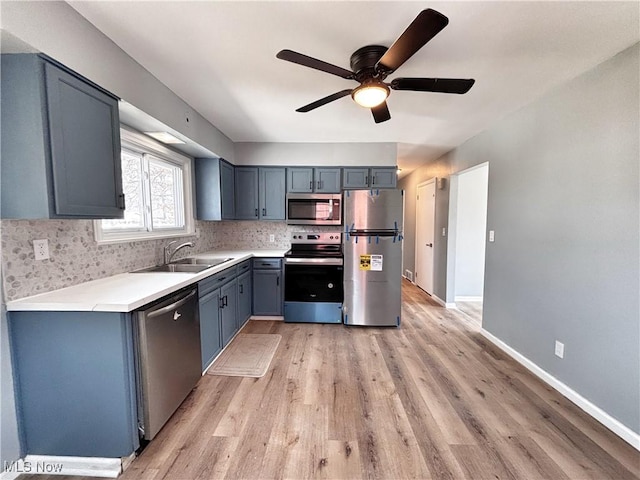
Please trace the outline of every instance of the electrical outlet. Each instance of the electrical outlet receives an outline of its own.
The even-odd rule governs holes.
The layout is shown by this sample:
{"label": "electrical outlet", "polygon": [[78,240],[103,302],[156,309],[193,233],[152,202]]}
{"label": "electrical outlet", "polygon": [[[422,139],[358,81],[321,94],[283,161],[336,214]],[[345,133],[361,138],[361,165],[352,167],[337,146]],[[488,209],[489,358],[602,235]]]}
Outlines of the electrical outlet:
{"label": "electrical outlet", "polygon": [[564,344],[556,340],[555,343],[555,355],[559,357],[559,358],[563,358],[564,356]]}
{"label": "electrical outlet", "polygon": [[489,242],[494,242],[495,238],[495,232],[492,230],[490,230],[489,233]]}
{"label": "electrical outlet", "polygon": [[270,234],[269,237],[269,241],[270,243],[274,243],[275,241],[275,236],[274,234]]}
{"label": "electrical outlet", "polygon": [[34,256],[35,260],[45,260],[50,258],[49,254],[48,241],[47,239],[39,239],[37,240],[33,240]]}
{"label": "electrical outlet", "polygon": [[442,237],[445,237],[446,235],[446,229],[444,226],[442,229]]}

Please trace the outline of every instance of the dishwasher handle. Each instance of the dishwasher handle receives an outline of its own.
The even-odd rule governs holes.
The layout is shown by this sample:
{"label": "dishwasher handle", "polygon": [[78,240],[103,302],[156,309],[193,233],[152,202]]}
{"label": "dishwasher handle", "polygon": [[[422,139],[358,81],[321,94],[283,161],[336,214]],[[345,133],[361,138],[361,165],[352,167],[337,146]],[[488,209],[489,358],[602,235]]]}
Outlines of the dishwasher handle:
{"label": "dishwasher handle", "polygon": [[180,307],[189,301],[196,294],[197,290],[193,290],[188,294],[169,305],[159,309],[151,312],[147,314],[147,318],[152,318],[156,316],[162,315]]}

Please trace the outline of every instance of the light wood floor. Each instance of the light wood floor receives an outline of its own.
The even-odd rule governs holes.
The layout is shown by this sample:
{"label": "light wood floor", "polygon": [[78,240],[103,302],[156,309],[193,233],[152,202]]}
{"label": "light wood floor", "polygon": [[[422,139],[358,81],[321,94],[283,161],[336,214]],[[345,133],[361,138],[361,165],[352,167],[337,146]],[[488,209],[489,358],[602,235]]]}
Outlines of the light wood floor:
{"label": "light wood floor", "polygon": [[[264,479],[275,478],[488,479],[640,479],[639,453],[488,343],[478,332],[478,324],[459,312],[440,307],[424,293],[405,281],[403,287],[404,307],[401,327],[383,329],[252,321],[245,327],[244,333],[277,333],[283,336],[268,373],[261,379],[206,376],[160,433],[120,478],[125,479]],[[43,477],[21,476],[25,480]]]}

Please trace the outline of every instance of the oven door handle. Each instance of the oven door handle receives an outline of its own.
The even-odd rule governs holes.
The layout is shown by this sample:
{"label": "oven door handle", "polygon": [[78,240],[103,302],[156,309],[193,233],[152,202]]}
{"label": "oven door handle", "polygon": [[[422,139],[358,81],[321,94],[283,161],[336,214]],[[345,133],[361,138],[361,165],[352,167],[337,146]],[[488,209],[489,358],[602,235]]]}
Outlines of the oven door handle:
{"label": "oven door handle", "polygon": [[285,258],[285,265],[315,265],[319,266],[328,265],[332,265],[343,266],[343,258]]}

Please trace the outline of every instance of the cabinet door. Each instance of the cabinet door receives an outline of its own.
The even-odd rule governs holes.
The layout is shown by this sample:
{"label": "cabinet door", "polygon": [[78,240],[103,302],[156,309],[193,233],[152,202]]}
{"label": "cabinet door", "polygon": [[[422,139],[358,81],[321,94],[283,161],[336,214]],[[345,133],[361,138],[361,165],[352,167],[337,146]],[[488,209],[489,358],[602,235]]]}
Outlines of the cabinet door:
{"label": "cabinet door", "polygon": [[313,170],[312,168],[287,168],[287,192],[294,193],[312,193],[314,185]]}
{"label": "cabinet door", "polygon": [[222,219],[220,181],[221,176],[219,159],[215,158],[195,158],[195,174],[196,218],[200,220],[218,221]]}
{"label": "cabinet door", "polygon": [[226,346],[237,331],[237,323],[236,319],[237,313],[237,280],[234,280],[221,287],[220,292],[221,306],[220,310],[221,320],[222,344]]}
{"label": "cabinet door", "polygon": [[238,308],[237,325],[238,329],[242,327],[251,315],[252,305],[252,289],[251,272],[246,272],[238,277]]}
{"label": "cabinet door", "polygon": [[49,122],[55,210],[56,216],[86,216],[102,218],[123,218],[124,210],[121,170],[118,101],[89,84],[49,63],[45,63],[45,71],[47,95],[47,109]]}
{"label": "cabinet door", "polygon": [[200,331],[201,350],[202,362],[202,371],[206,368],[220,351],[222,347],[221,341],[220,322],[220,290],[217,289],[199,299]]}
{"label": "cabinet door", "polygon": [[396,188],[397,172],[397,168],[371,168],[371,188]]}
{"label": "cabinet door", "polygon": [[254,270],[253,279],[253,315],[282,315],[282,293],[281,270]]}
{"label": "cabinet door", "polygon": [[221,160],[220,163],[220,173],[221,207],[222,219],[226,220],[235,218],[235,174],[233,165]]}
{"label": "cabinet door", "polygon": [[341,189],[341,168],[315,168],[315,191],[322,193],[340,193]]}
{"label": "cabinet door", "polygon": [[254,167],[237,167],[235,170],[235,199],[236,219],[255,220],[259,219],[258,204],[258,169]]}
{"label": "cabinet door", "polygon": [[348,189],[369,188],[369,168],[343,168],[343,188]]}
{"label": "cabinet door", "polygon": [[266,220],[285,220],[285,207],[286,191],[285,187],[286,173],[285,168],[259,168],[260,179],[259,183],[260,203],[260,218]]}

